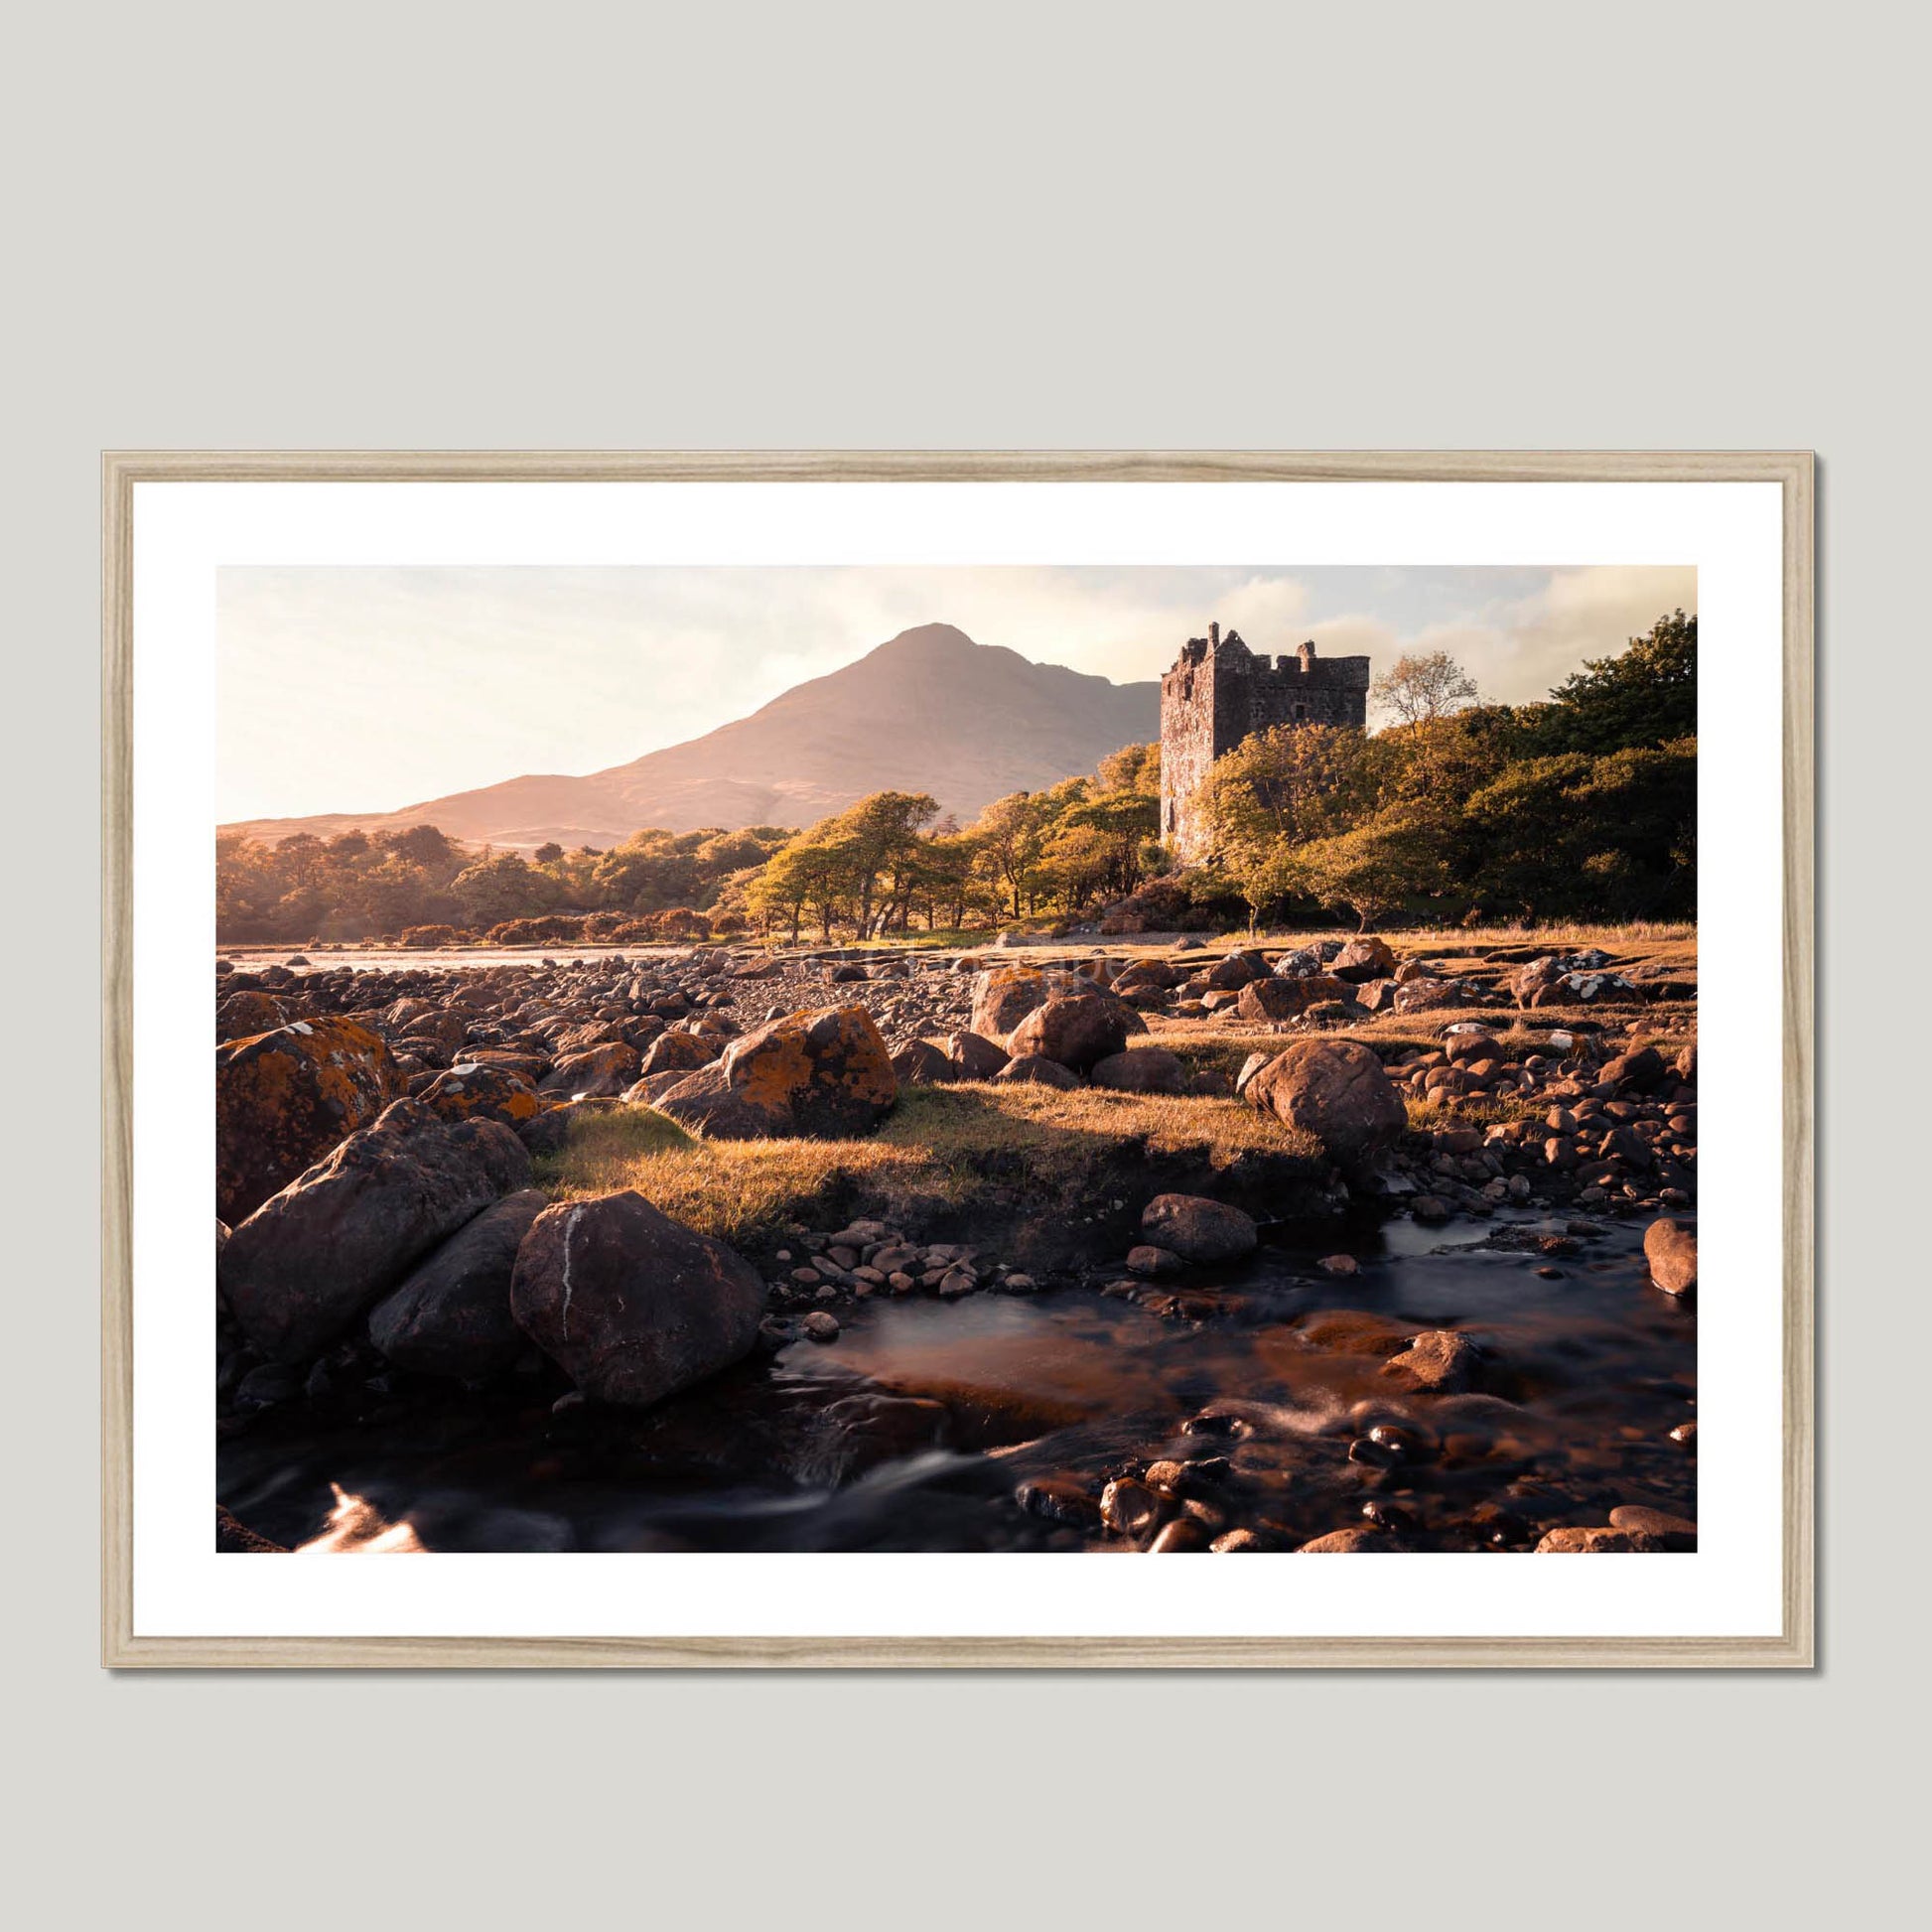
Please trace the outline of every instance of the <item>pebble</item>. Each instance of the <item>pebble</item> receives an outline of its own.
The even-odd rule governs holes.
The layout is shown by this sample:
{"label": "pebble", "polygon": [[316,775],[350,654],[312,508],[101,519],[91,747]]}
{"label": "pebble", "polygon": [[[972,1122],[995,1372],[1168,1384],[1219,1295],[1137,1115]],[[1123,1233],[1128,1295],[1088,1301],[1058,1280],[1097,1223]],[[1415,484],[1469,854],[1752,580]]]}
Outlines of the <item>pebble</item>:
{"label": "pebble", "polygon": [[1108,1483],[1102,1493],[1099,1506],[1102,1520],[1106,1527],[1118,1534],[1137,1538],[1153,1527],[1159,1516],[1160,1504],[1155,1494],[1145,1483],[1129,1478],[1117,1478]]}
{"label": "pebble", "polygon": [[842,1331],[840,1323],[836,1317],[824,1310],[814,1310],[803,1316],[800,1326],[804,1335],[815,1342],[825,1343],[835,1340]]}
{"label": "pebble", "polygon": [[1209,1542],[1208,1534],[1201,1524],[1190,1517],[1183,1515],[1166,1524],[1149,1546],[1149,1554],[1165,1554],[1198,1550]]}

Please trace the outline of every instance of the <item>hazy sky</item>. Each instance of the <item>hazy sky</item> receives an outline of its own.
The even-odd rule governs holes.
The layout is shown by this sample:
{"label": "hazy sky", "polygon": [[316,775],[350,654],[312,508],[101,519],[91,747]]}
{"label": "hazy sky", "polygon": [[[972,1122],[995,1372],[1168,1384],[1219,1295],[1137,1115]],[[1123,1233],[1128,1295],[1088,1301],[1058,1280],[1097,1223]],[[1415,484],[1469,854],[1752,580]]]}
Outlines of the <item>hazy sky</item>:
{"label": "hazy sky", "polygon": [[219,573],[217,810],[220,819],[392,809],[529,772],[587,772],[626,761],[748,714],[795,684],[850,662],[904,628],[949,621],[980,641],[1122,681],[1157,678],[1211,619],[1238,629],[1256,651],[1284,652],[1311,636],[1324,653],[1369,652],[1378,671],[1402,652],[1449,649],[1494,701],[1536,700],[1587,656],[1609,655],[1671,609],[1696,610],[1696,570],[1681,568],[230,568]]}

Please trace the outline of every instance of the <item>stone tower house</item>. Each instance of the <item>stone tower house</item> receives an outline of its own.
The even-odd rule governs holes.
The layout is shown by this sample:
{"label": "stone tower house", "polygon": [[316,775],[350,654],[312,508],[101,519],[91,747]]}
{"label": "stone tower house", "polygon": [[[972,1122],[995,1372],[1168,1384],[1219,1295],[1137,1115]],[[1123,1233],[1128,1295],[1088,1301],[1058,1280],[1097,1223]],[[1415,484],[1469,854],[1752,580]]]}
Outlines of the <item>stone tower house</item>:
{"label": "stone tower house", "polygon": [[1318,660],[1312,640],[1274,661],[1252,652],[1233,629],[1222,635],[1218,623],[1210,623],[1207,637],[1189,639],[1162,683],[1161,748],[1161,837],[1183,865],[1201,864],[1211,856],[1212,842],[1197,792],[1213,761],[1255,733],[1278,725],[1311,724],[1364,728],[1371,662],[1365,655]]}

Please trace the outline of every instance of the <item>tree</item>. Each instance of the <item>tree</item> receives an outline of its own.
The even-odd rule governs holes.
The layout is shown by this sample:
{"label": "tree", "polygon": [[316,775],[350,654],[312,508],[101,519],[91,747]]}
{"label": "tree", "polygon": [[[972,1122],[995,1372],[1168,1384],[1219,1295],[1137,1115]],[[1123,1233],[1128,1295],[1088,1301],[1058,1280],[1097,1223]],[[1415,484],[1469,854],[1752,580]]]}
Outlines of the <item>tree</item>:
{"label": "tree", "polygon": [[1217,871],[1245,900],[1251,924],[1265,908],[1295,892],[1291,860],[1299,845],[1342,831],[1367,804],[1367,740],[1355,728],[1299,725],[1276,727],[1253,736],[1215,761],[1205,785],[1204,807],[1213,833]]}
{"label": "tree", "polygon": [[452,891],[468,922],[481,928],[546,911],[554,906],[557,897],[555,882],[514,853],[485,854],[452,881]]}
{"label": "tree", "polygon": [[849,873],[845,885],[860,939],[871,937],[900,910],[908,896],[923,828],[938,816],[938,802],[929,795],[885,791],[868,795],[850,808],[813,828],[808,838],[839,849]]}
{"label": "tree", "polygon": [[1034,795],[1023,791],[1001,797],[985,808],[971,830],[979,851],[979,868],[983,876],[1001,889],[1013,918],[1020,917],[1023,885],[1041,854],[1047,812]]}
{"label": "tree", "polygon": [[1524,708],[1522,726],[1528,747],[1543,757],[1572,751],[1600,756],[1628,747],[1660,747],[1697,735],[1697,616],[1678,611],[1660,619],[1646,635],[1630,640],[1626,649],[1616,656],[1590,660],[1552,690],[1550,704]]}
{"label": "tree", "polygon": [[1479,693],[1475,682],[1445,650],[1422,655],[1403,655],[1371,685],[1371,696],[1403,726],[1431,722],[1478,703]]}
{"label": "tree", "polygon": [[1344,908],[1356,914],[1359,930],[1402,906],[1407,900],[1439,891],[1446,882],[1437,830],[1425,820],[1399,812],[1385,813],[1344,833],[1301,847],[1286,857],[1282,871],[1295,888],[1326,905]]}

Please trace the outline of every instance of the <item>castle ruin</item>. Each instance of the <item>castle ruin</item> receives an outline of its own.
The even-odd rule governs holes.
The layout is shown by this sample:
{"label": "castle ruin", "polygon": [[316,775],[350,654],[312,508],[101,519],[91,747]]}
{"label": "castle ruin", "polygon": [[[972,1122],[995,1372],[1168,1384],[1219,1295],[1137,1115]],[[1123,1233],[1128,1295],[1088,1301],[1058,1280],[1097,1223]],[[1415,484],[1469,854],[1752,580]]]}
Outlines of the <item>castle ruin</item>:
{"label": "castle ruin", "polygon": [[1365,655],[1318,660],[1312,640],[1272,662],[1266,654],[1255,654],[1232,628],[1223,637],[1218,623],[1210,623],[1206,638],[1190,638],[1162,682],[1161,745],[1161,837],[1182,865],[1198,865],[1210,858],[1213,844],[1198,790],[1214,760],[1256,733],[1280,725],[1365,726],[1371,662]]}

